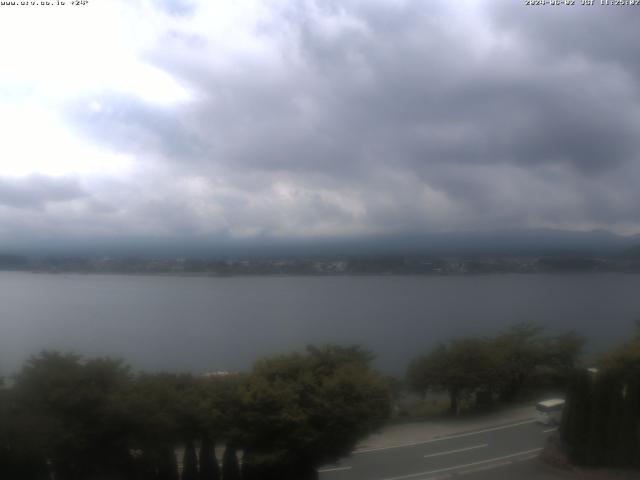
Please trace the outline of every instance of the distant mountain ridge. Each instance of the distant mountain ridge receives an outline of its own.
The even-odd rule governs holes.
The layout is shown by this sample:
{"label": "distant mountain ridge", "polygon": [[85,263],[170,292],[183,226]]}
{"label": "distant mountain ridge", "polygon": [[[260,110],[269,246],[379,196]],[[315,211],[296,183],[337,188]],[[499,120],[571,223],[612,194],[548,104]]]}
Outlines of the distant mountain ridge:
{"label": "distant mountain ridge", "polygon": [[247,255],[254,256],[365,255],[412,254],[445,256],[450,255],[515,256],[580,255],[597,256],[625,255],[640,256],[640,235],[626,236],[616,234],[606,230],[577,231],[546,229],[453,232],[428,234],[420,233],[393,234],[344,238],[310,239],[287,239],[268,237],[237,239],[226,237],[164,237],[110,238],[90,239],[80,242],[51,241],[17,245],[0,245],[0,254],[71,256],[128,255],[176,257],[237,256]]}

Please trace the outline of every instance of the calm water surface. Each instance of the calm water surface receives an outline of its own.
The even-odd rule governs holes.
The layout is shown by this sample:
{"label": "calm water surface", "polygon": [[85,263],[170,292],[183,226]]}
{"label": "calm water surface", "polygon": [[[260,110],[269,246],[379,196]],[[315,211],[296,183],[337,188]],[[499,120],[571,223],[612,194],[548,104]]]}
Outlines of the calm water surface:
{"label": "calm water surface", "polygon": [[640,316],[640,275],[597,274],[583,275],[520,275],[389,277],[244,277],[216,278],[97,275],[59,275],[0,272],[0,374],[14,371],[28,355],[45,348],[77,351],[84,354],[120,356],[137,368],[202,371],[215,370],[244,370],[262,355],[302,348],[306,343],[358,343],[377,353],[377,366],[390,373],[402,373],[409,359],[439,341],[467,334],[492,334],[518,321],[535,321],[547,326],[553,332],[576,328],[589,339],[590,351],[599,351],[621,340],[632,331],[632,321]]}

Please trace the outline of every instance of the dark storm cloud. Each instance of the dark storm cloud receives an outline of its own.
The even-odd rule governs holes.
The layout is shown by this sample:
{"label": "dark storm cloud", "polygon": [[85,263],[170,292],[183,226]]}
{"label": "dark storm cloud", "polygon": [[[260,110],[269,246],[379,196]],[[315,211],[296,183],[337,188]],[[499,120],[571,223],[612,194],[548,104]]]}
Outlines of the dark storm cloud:
{"label": "dark storm cloud", "polygon": [[[485,2],[473,15],[449,2],[414,2],[291,2],[274,6],[269,17],[259,20],[251,32],[260,47],[237,51],[200,31],[169,32],[145,57],[192,91],[195,101],[161,109],[132,98],[112,95],[98,98],[104,108],[96,113],[77,105],[70,110],[71,119],[89,136],[117,150],[152,156],[160,164],[179,173],[200,176],[212,185],[222,177],[227,193],[212,193],[205,201],[220,208],[221,225],[239,224],[264,233],[322,228],[327,232],[356,224],[365,231],[393,231],[556,226],[579,228],[594,226],[640,228],[636,206],[640,200],[635,184],[640,162],[640,60],[632,54],[638,25],[634,9],[588,8],[526,8],[519,2]],[[269,187],[284,183],[298,201],[289,201]],[[186,199],[174,208],[187,212],[193,205]]]}
{"label": "dark storm cloud", "polygon": [[0,206],[4,206],[20,208],[40,208],[49,203],[66,201],[80,199],[89,195],[81,187],[76,180],[67,178],[53,178],[40,175],[31,175],[31,176],[20,178],[14,178],[0,177]]}

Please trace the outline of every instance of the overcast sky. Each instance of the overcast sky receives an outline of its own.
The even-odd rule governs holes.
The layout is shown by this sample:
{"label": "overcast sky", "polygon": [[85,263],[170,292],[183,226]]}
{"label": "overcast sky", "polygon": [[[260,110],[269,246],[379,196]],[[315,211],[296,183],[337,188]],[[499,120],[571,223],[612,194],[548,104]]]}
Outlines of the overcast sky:
{"label": "overcast sky", "polygon": [[90,0],[87,6],[43,7],[2,6],[0,12],[0,245],[47,239],[79,241],[101,238],[314,238],[518,228],[605,229],[624,234],[640,234],[640,7],[525,7],[523,1],[355,0]]}

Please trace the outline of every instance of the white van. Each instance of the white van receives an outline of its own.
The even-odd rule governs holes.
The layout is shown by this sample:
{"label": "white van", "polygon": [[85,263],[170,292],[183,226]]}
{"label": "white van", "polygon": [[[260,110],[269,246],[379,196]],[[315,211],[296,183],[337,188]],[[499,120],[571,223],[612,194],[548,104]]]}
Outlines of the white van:
{"label": "white van", "polygon": [[536,414],[535,418],[537,422],[546,425],[558,425],[560,422],[565,401],[562,399],[551,399],[539,402],[536,406]]}

